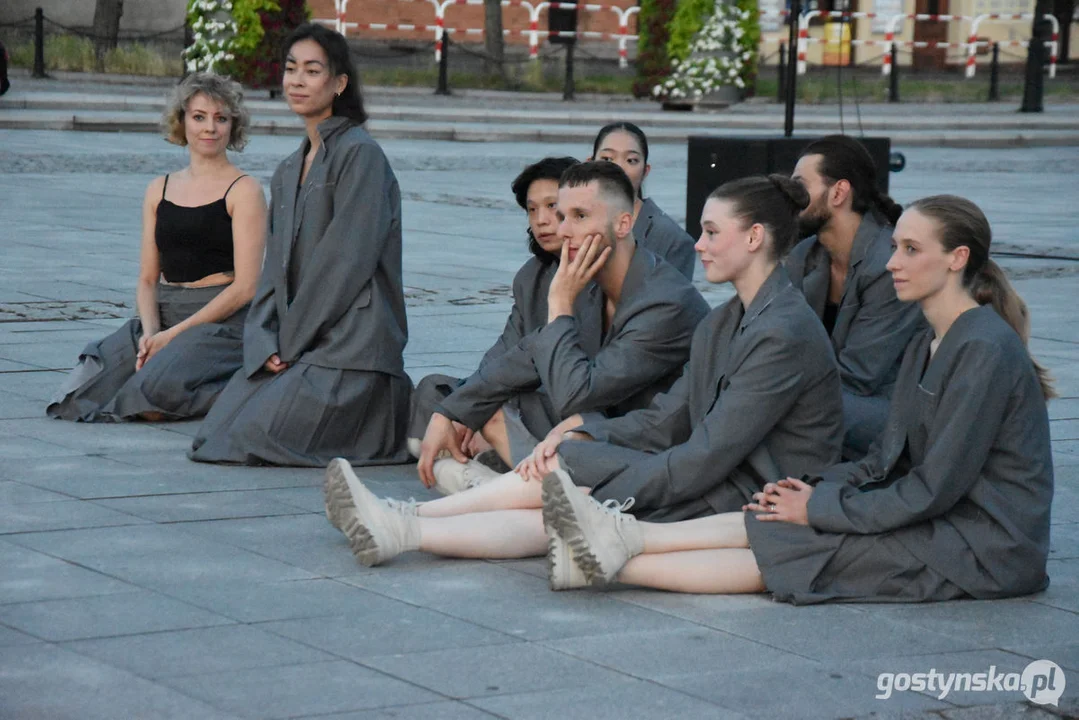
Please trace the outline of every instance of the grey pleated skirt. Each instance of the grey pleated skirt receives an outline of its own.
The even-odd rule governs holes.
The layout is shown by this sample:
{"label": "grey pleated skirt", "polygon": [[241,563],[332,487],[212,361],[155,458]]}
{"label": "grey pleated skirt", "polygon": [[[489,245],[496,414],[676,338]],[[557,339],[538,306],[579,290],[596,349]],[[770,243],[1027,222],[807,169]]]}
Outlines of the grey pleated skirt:
{"label": "grey pleated skirt", "polygon": [[[561,444],[559,450],[560,464],[577,486],[592,488],[592,496],[601,503],[611,498],[623,503],[627,498],[614,496],[607,491],[608,482],[652,456],[648,453],[604,442],[568,441]],[[641,520],[652,522],[675,522],[713,515],[717,512],[708,502],[701,498],[680,504],[646,510],[630,508],[629,512]],[[739,501],[732,509],[740,509],[744,501]]]}
{"label": "grey pleated skirt", "polygon": [[[86,422],[116,422],[138,419],[143,413],[153,413],[172,421],[205,415],[232,376],[242,365],[242,335],[247,306],[220,323],[202,324],[182,332],[136,372],[135,365],[139,340],[143,333],[139,318],[132,319],[106,338],[88,344],[79,356],[77,364],[46,408],[46,414],[53,418]],[[194,314],[220,293],[226,286],[187,288],[161,284],[158,288],[158,301],[161,329],[168,329]]]}
{"label": "grey pleated skirt", "polygon": [[749,542],[766,587],[777,600],[798,605],[832,602],[937,602],[968,597],[967,593],[910,553],[894,534],[852,535],[819,532],[807,526],[758,520],[755,513],[746,513],[746,528]]}
{"label": "grey pleated skirt", "polygon": [[[514,466],[530,455],[535,447],[550,431],[558,421],[545,393],[541,391],[530,391],[522,394],[504,403],[502,407],[510,447],[511,465]],[[463,379],[441,374],[433,374],[425,377],[418,383],[413,394],[409,430],[409,437],[422,439],[432,415],[441,401],[463,383]]]}
{"label": "grey pleated skirt", "polygon": [[250,379],[241,371],[236,372],[197,432],[189,457],[197,462],[314,467],[325,467],[333,458],[342,457],[354,465],[398,464],[411,461],[406,448],[410,403],[411,383],[408,379],[383,373],[329,368],[298,362],[277,375],[261,370]]}

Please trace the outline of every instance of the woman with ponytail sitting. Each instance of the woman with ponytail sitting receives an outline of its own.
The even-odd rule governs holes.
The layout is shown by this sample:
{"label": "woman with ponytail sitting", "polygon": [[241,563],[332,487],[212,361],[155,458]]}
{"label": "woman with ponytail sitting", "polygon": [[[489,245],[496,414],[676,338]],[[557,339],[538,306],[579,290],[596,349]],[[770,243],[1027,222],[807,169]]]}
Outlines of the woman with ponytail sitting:
{"label": "woman with ponytail sitting", "polygon": [[887,269],[893,226],[903,210],[888,197],[879,193],[876,186],[877,169],[871,155],[856,139],[836,134],[816,141],[805,147],[792,176],[810,192],[811,202],[799,219],[802,241],[791,252],[786,265],[793,284],[801,289],[830,336],[839,367],[844,397],[844,458],[859,460],[884,428],[901,358],[912,336],[926,326],[916,305],[899,301]]}
{"label": "woman with ponytail sitting", "polygon": [[[707,279],[715,283],[731,282],[738,294],[700,320],[691,342],[689,361],[670,391],[654,396],[649,406],[612,418],[588,420],[569,433],[555,428],[516,471],[456,494],[417,506],[376,498],[340,458],[329,465],[326,486],[326,516],[346,536],[356,557],[367,566],[384,563],[403,551],[420,550],[447,556],[481,558],[516,558],[543,554],[549,542],[540,513],[542,474],[562,461],[579,487],[574,494],[625,507],[641,518],[669,523],[738,510],[768,483],[798,472],[818,472],[838,462],[842,434],[840,381],[826,335],[799,291],[792,286],[780,260],[796,239],[797,213],[809,203],[805,189],[785,176],[751,177],[722,185],[705,204],[697,250]],[[552,578],[554,588],[582,585],[584,577],[572,572]],[[563,571],[573,568],[566,545],[551,548]]]}
{"label": "woman with ponytail sitting", "polygon": [[[595,584],[615,579],[631,584],[692,593],[740,593],[770,591],[777,599],[798,604],[828,601],[936,601],[967,597],[990,599],[1034,593],[1046,588],[1053,472],[1046,401],[1055,396],[1047,374],[1028,354],[1029,321],[1025,305],[989,256],[991,233],[986,217],[972,202],[953,196],[935,196],[912,203],[898,222],[889,267],[900,300],[918,303],[931,329],[916,336],[904,356],[886,429],[861,462],[838,465],[805,477],[767,484],[743,512],[660,526],[609,511],[575,490],[564,472],[544,477],[544,517],[549,533],[572,551],[577,574]],[[552,573],[565,573],[553,562]]]}

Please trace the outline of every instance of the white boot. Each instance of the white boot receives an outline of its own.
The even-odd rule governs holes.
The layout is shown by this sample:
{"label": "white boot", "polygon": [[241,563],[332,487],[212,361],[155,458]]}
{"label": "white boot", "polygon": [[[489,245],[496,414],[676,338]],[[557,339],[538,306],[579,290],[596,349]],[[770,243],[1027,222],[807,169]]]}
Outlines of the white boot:
{"label": "white boot", "polygon": [[445,495],[452,495],[488,482],[500,477],[500,473],[474,460],[470,460],[466,463],[461,463],[452,458],[436,460],[433,464],[433,473],[435,477],[434,489]]}
{"label": "white boot", "polygon": [[379,499],[363,485],[346,460],[337,457],[328,466],[324,488],[327,517],[333,525],[344,533],[356,558],[364,565],[370,567],[387,561],[403,552],[420,549],[420,528],[415,503]]}
{"label": "white boot", "polygon": [[[542,489],[544,523],[549,536],[556,535],[570,552],[559,551],[564,555],[571,555],[575,564],[589,584],[598,585],[612,581],[627,561],[643,551],[643,537],[636,518],[623,512],[633,506],[632,497],[621,504],[612,499],[602,504],[578,489],[564,471],[558,470],[544,477]],[[549,556],[551,588],[570,587],[575,580],[572,572],[566,569],[564,559]]]}

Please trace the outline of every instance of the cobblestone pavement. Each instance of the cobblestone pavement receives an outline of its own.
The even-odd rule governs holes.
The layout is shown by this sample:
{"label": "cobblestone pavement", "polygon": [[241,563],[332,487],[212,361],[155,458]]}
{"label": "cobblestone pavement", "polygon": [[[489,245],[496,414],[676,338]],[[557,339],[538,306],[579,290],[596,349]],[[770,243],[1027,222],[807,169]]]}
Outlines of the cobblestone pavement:
{"label": "cobblestone pavement", "polygon": [[[547,591],[543,561],[445,561],[414,553],[379,569],[360,568],[322,514],[319,470],[196,466],[183,456],[196,425],[76,425],[46,420],[42,408],[84,343],[109,331],[132,312],[141,194],[152,175],[182,167],[185,153],[152,136],[0,130],[0,719],[135,718],[590,718],[1040,718],[1079,713],[1079,324],[1075,316],[1079,207],[1073,196],[1079,148],[985,151],[909,149],[907,170],[892,177],[892,192],[901,202],[938,191],[965,194],[980,203],[993,221],[999,249],[1048,257],[1002,257],[1032,309],[1035,352],[1054,372],[1064,397],[1050,405],[1057,477],[1049,590],[1026,599],[919,606],[856,605],[792,608],[761,597],[702,597],[625,589],[607,593]],[[546,154],[587,154],[585,146],[388,141],[384,145],[403,187],[410,341],[405,362],[414,379],[430,372],[468,373],[503,325],[512,273],[525,258],[524,219],[509,193],[509,182],[524,164]],[[1019,692],[897,692],[878,700],[878,673],[1021,671],[1039,657],[1057,662],[1070,681],[1059,706],[1029,706]],[[685,146],[656,145],[648,192],[678,219],[684,215]],[[265,182],[296,138],[256,137],[237,162]],[[397,497],[426,497],[410,465],[365,472],[375,490]],[[699,284],[712,305],[727,299],[731,291]]]}

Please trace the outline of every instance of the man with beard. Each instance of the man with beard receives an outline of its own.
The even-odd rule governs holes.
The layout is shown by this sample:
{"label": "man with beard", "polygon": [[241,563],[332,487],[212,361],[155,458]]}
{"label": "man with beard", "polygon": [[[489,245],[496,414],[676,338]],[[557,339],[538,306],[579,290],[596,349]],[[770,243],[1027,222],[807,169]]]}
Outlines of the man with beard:
{"label": "man with beard", "polygon": [[917,304],[900,303],[886,265],[891,255],[893,226],[902,211],[899,205],[876,189],[876,165],[867,150],[855,139],[837,134],[815,141],[804,149],[792,175],[810,191],[811,203],[799,216],[800,232],[804,239],[792,250],[786,263],[793,285],[800,287],[830,336],[839,367],[843,392],[844,458],[859,460],[886,425],[891,397],[903,353],[912,336],[925,325]]}

